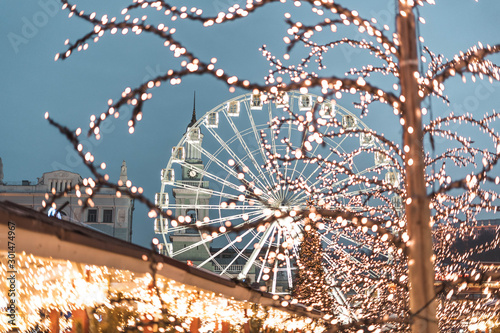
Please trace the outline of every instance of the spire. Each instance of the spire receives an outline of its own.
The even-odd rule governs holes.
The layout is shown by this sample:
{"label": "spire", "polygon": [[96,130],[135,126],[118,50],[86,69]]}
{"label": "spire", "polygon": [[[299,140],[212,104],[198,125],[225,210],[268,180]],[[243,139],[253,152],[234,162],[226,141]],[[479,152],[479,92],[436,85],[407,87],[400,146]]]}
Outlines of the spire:
{"label": "spire", "polygon": [[191,122],[189,123],[188,127],[192,127],[196,122],[197,121],[196,117],[195,102],[195,98],[196,96],[194,91],[193,109]]}

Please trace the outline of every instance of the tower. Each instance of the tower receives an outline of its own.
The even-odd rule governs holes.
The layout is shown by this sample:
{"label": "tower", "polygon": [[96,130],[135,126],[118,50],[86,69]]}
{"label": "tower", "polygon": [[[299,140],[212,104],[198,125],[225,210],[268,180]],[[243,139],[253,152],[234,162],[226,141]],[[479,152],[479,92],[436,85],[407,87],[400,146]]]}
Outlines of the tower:
{"label": "tower", "polygon": [[[175,216],[189,216],[192,221],[203,221],[204,217],[208,217],[208,207],[211,194],[209,187],[209,182],[203,179],[203,174],[204,166],[201,155],[203,136],[197,124],[195,104],[195,97],[194,97],[192,117],[186,129],[187,137],[184,147],[186,153],[185,158],[181,165],[182,172],[181,173],[180,187],[173,189],[173,196],[176,202],[176,207]],[[170,238],[173,253],[189,247],[200,241],[200,236],[198,231],[192,229],[188,229],[177,232],[171,233]],[[206,259],[207,255],[207,251],[204,247],[210,247],[209,243],[192,247],[175,258],[182,261],[190,260],[193,264],[199,263]]]}

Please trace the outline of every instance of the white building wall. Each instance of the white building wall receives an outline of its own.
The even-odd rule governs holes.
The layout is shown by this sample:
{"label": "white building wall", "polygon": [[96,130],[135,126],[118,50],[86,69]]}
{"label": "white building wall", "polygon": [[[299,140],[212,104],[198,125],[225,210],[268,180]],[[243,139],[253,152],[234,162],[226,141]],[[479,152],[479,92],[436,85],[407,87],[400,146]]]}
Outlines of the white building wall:
{"label": "white building wall", "polygon": [[[107,234],[131,242],[131,235],[133,204],[133,200],[126,196],[116,197],[116,192],[112,189],[103,189],[93,197],[94,207],[90,207],[83,210],[80,204],[88,197],[82,186],[81,190],[82,196],[79,198],[74,190],[63,197],[56,200],[57,208],[61,207],[66,203],[68,204],[61,210],[63,214],[62,219],[84,223]],[[26,181],[14,184],[6,183],[0,184],[0,201],[10,201],[39,211],[43,208],[42,203],[48,193],[51,193],[54,189],[56,193],[61,191],[67,186],[73,186],[82,182],[81,176],[75,173],[60,170],[46,173],[40,178],[36,184],[32,184]],[[89,210],[94,210],[96,213],[95,221],[89,221]],[[111,211],[111,218],[105,221],[105,211]]]}

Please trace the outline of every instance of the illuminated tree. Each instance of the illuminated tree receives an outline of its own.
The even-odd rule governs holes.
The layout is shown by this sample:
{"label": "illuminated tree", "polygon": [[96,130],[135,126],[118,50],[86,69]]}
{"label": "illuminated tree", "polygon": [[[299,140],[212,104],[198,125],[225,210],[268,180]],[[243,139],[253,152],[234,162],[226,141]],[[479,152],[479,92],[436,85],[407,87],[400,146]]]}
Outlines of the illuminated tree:
{"label": "illuminated tree", "polygon": [[292,295],[300,303],[329,313],[333,312],[334,303],[329,295],[331,294],[331,288],[327,282],[325,269],[323,263],[323,247],[321,243],[321,239],[317,229],[308,224],[306,228],[300,248],[298,262],[298,269],[295,276],[294,287]]}
{"label": "illuminated tree", "polygon": [[[293,2],[297,6],[305,3],[318,18],[311,24],[294,21],[288,12],[285,16],[289,29],[284,40],[288,45],[285,55],[276,56],[265,46],[261,51],[273,67],[263,84],[252,83],[225,72],[214,59],[202,60],[185,47],[164,24],[149,25],[142,11],[159,10],[169,19],[186,19],[207,27],[243,18],[278,0],[247,1],[246,7],[235,5],[213,17],[205,17],[199,8],[176,7],[163,1],[136,1],[122,11],[123,18],[97,18],[95,13],[87,14],[63,0],[63,7],[94,26],[88,34],[68,45],[67,50],[56,55],[56,59],[66,59],[73,52],[87,49],[89,40],[96,42],[106,33],[147,33],[159,37],[179,61],[163,74],[132,89],[127,87],[117,101],[110,101],[107,111],[91,118],[89,135],[100,138],[99,125],[109,117],[117,117],[120,108],[127,104],[134,106],[128,132],[133,133],[137,122],[143,117],[144,103],[152,97],[151,90],[165,82],[178,85],[185,76],[207,74],[229,85],[232,92],[236,87],[251,90],[266,100],[280,99],[284,91],[299,90],[303,95],[315,89],[323,94],[313,109],[302,115],[290,112],[287,119],[274,119],[270,125],[277,129],[289,122],[302,125],[304,135],[301,148],[294,150],[292,156],[272,156],[274,163],[287,163],[293,159],[318,164],[322,171],[321,186],[310,188],[300,179],[288,179],[286,184],[307,191],[310,196],[310,208],[289,212],[277,212],[276,216],[286,213],[295,219],[307,217],[333,234],[330,251],[334,254],[338,268],[328,273],[341,292],[336,305],[342,315],[331,319],[331,323],[336,330],[367,329],[371,331],[391,330],[421,332],[438,331],[437,309],[440,329],[445,331],[465,323],[462,319],[475,316],[479,321],[499,314],[498,295],[485,286],[483,299],[464,302],[454,295],[468,287],[466,276],[477,283],[488,282],[488,272],[468,258],[474,253],[486,251],[497,246],[500,238],[460,253],[453,250],[454,240],[471,236],[478,215],[483,211],[497,211],[494,201],[499,178],[491,176],[491,170],[498,160],[500,151],[500,137],[493,127],[500,115],[495,112],[483,116],[446,114],[422,123],[422,119],[432,109],[420,107],[424,100],[436,99],[449,102],[444,92],[446,80],[458,76],[494,80],[500,80],[499,68],[486,57],[500,51],[500,45],[492,46],[479,43],[449,60],[418,45],[416,31],[421,18],[414,18],[419,6],[433,4],[432,0],[399,0],[396,18],[397,25],[391,34],[389,27],[378,27],[376,20],[361,17],[358,12],[331,1],[306,0]],[[348,93],[360,97],[356,105],[361,117],[370,117],[379,104],[392,111],[402,130],[403,138],[393,138],[390,134],[349,126],[349,120],[322,117],[320,104],[332,98],[339,100]],[[49,119],[71,140],[95,178],[77,186],[91,186],[96,194],[101,186],[113,187],[145,203],[150,209],[150,218],[163,213],[135,187],[112,183],[94,165],[94,157],[83,149],[78,137],[82,130],[71,131]],[[374,63],[347,70],[346,77],[338,77],[328,72],[325,63],[326,55],[344,47],[361,49],[374,57]],[[310,143],[338,137],[358,137],[366,143],[352,152],[333,151],[329,156],[315,156]],[[361,175],[353,169],[354,160],[374,158],[378,166]],[[367,39],[335,38],[343,26],[355,29]],[[452,130],[454,122],[465,123],[474,133],[474,138],[467,138]],[[247,198],[261,201],[255,186],[242,180]],[[297,45],[302,45],[310,51],[306,57],[295,56]],[[489,146],[476,144],[481,137],[489,140]],[[330,39],[317,42],[312,38],[325,35]],[[444,138],[446,144],[435,145],[436,137]],[[383,144],[384,150],[372,144],[376,142]],[[267,220],[257,221],[265,228]],[[378,74],[387,76],[377,82]],[[204,228],[213,234],[220,231]],[[340,300],[344,296],[348,298],[343,304]],[[431,147],[424,147],[424,139]],[[435,278],[441,281],[436,287]]]}

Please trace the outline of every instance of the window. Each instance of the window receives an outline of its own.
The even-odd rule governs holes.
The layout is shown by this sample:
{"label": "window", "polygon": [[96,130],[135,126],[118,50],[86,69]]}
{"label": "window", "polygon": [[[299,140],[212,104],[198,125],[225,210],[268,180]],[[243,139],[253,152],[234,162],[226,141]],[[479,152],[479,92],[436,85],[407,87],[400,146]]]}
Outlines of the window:
{"label": "window", "polygon": [[197,214],[196,210],[190,210],[185,213],[187,214],[185,215],[190,216],[191,220],[191,222],[196,222],[197,218]]}
{"label": "window", "polygon": [[97,209],[88,209],[87,223],[88,222],[97,222]]}
{"label": "window", "polygon": [[188,142],[199,143],[200,141],[201,134],[200,133],[200,129],[196,127],[192,127],[190,130],[187,140]]}
{"label": "window", "polygon": [[113,210],[111,209],[104,209],[103,212],[103,222],[106,223],[112,223],[113,221]]}

